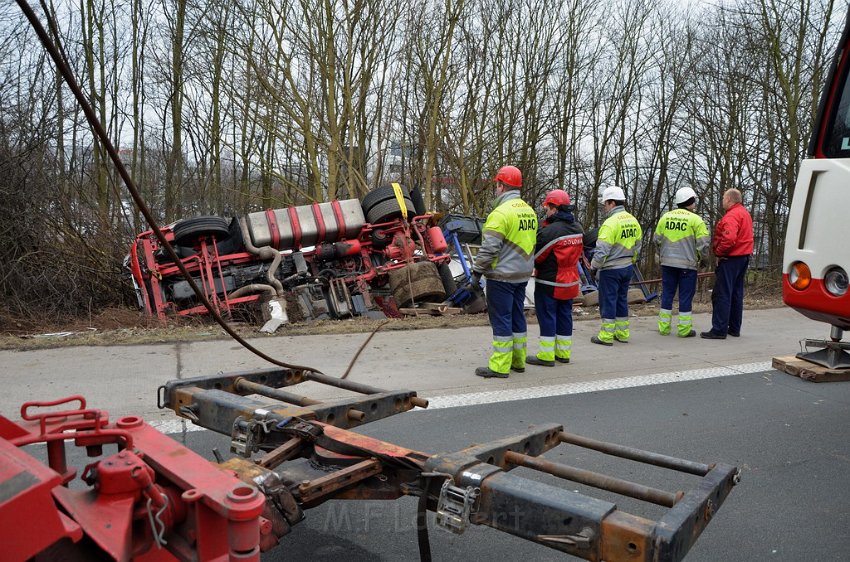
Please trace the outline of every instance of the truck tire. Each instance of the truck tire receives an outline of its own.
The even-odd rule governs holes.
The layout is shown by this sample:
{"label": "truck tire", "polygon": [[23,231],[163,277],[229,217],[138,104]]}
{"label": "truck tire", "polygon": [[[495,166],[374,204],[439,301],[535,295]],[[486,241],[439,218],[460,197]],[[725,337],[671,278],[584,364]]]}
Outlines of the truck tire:
{"label": "truck tire", "polygon": [[184,246],[190,248],[194,247],[196,243],[201,236],[211,236],[217,240],[221,240],[230,236],[230,220],[221,217],[211,216],[203,216],[180,220],[173,228],[175,245]]}
{"label": "truck tire", "polygon": [[[362,200],[361,206],[368,222],[373,223],[385,222],[402,216],[400,209],[397,203],[394,188],[390,185],[383,185],[369,192]],[[401,193],[408,211],[408,217],[416,214],[414,203],[409,192],[404,186],[401,186]]]}
{"label": "truck tire", "polygon": [[403,268],[391,271],[389,275],[389,280],[395,302],[400,307],[404,307],[416,302],[426,301],[431,302],[442,302],[446,297],[446,292],[436,266],[431,261],[424,261],[411,264]]}
{"label": "truck tire", "polygon": [[[401,209],[398,204],[397,200],[393,197],[392,199],[381,202],[373,206],[366,214],[367,223],[376,224],[386,222],[399,218],[403,216]],[[413,205],[409,198],[405,198],[404,201],[407,208],[407,213],[408,219],[414,217],[415,213]]]}
{"label": "truck tire", "polygon": [[[361,202],[364,214],[377,204],[386,200],[395,199],[395,191],[391,185],[383,185],[374,189],[365,195]],[[410,192],[403,186],[401,186],[401,190],[403,198],[410,198]]]}

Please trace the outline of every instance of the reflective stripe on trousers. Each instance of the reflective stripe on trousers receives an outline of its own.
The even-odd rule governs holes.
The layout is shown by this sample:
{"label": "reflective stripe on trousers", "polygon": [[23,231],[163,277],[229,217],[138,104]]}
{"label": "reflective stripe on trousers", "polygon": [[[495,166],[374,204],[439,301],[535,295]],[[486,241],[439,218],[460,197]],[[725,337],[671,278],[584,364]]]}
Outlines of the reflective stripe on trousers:
{"label": "reflective stripe on trousers", "polygon": [[629,325],[629,321],[627,317],[616,317],[614,336],[618,341],[625,342],[629,341],[630,334]]}
{"label": "reflective stripe on trousers", "polygon": [[[690,311],[686,312],[680,312],[677,319],[677,335],[680,337],[687,337],[690,333],[692,329],[692,316]],[[660,335],[667,335],[671,333],[672,321],[672,310],[660,309],[659,314],[658,327]]]}
{"label": "reflective stripe on trousers", "polygon": [[536,356],[539,359],[545,361],[554,361],[555,355],[556,338],[554,337],[541,336],[539,340],[539,350]]}
{"label": "reflective stripe on trousers", "polygon": [[527,354],[527,333],[513,333],[513,350],[511,366],[517,368],[524,368],[525,366]]}
{"label": "reflective stripe on trousers", "polygon": [[678,316],[677,335],[680,337],[687,337],[692,329],[692,317],[690,311],[686,312],[680,312]]}
{"label": "reflective stripe on trousers", "polygon": [[671,330],[672,316],[672,310],[664,309],[659,310],[658,328],[660,335],[666,335],[670,334]]}
{"label": "reflective stripe on trousers", "polygon": [[603,318],[602,321],[601,328],[597,336],[599,340],[608,343],[612,343],[614,339],[615,331],[615,320]]}
{"label": "reflective stripe on trousers", "polygon": [[570,359],[571,355],[571,342],[572,344],[571,336],[557,335],[555,342],[556,346],[555,351],[555,357],[563,359]]}
{"label": "reflective stripe on trousers", "polygon": [[493,371],[501,373],[508,373],[510,369],[513,353],[514,342],[512,336],[494,336],[492,344],[493,351],[488,363],[488,367]]}

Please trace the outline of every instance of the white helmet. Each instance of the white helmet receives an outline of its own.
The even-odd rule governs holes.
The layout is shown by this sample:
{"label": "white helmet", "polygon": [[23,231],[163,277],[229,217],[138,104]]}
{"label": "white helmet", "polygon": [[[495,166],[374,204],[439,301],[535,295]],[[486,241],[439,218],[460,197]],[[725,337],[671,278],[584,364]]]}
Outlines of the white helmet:
{"label": "white helmet", "polygon": [[623,189],[617,186],[607,186],[602,193],[602,201],[614,200],[617,201],[625,201],[626,199]]}
{"label": "white helmet", "polygon": [[684,203],[693,198],[696,199],[697,195],[695,191],[690,187],[682,187],[675,193],[674,202],[677,205]]}

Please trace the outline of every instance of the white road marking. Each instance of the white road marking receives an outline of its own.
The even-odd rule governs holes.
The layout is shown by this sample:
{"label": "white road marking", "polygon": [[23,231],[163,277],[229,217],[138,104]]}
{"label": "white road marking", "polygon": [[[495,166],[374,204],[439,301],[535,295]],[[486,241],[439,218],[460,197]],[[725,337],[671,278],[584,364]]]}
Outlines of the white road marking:
{"label": "white road marking", "polygon": [[[525,388],[516,388],[494,391],[430,397],[428,411],[439,409],[521,400],[586,393],[706,379],[733,376],[768,371],[772,369],[771,362],[761,362],[728,366],[625,377],[604,380]],[[184,420],[169,420],[167,421],[150,421],[150,425],[163,433],[176,434],[184,432],[200,431],[205,429]]]}
{"label": "white road marking", "polygon": [[731,376],[768,371],[772,369],[770,361],[720,367],[625,377],[598,381],[570,383],[564,384],[453,395],[432,397],[428,397],[429,403],[428,410],[521,400],[567,395],[662,384]]}

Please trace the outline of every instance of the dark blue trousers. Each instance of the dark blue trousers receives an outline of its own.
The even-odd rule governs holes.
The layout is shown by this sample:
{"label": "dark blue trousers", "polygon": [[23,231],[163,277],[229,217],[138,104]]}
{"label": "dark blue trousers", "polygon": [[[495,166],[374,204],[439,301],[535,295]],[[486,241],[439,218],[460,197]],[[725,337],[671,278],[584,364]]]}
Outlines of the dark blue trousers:
{"label": "dark blue trousers", "polygon": [[628,292],[634,268],[630,265],[624,268],[600,270],[597,275],[598,285],[600,314],[604,323],[605,319],[628,318]]}
{"label": "dark blue trousers", "polygon": [[494,336],[511,336],[515,333],[524,333],[528,330],[524,311],[524,304],[527,282],[513,283],[498,281],[488,279],[486,283],[486,297],[488,308],[488,315]]}
{"label": "dark blue trousers", "polygon": [[536,287],[534,295],[536,315],[539,323],[540,335],[545,337],[566,336],[571,336],[573,332],[573,318],[572,314],[573,300],[559,300]]}
{"label": "dark blue trousers", "polygon": [[679,296],[679,314],[691,312],[693,299],[697,285],[697,271],[695,270],[666,266],[662,266],[662,285],[661,308],[667,310],[672,310],[673,302],[675,296],[678,290]]}
{"label": "dark blue trousers", "polygon": [[750,256],[734,256],[720,260],[715,270],[716,279],[712,297],[713,312],[712,317],[712,332],[719,335],[725,335],[729,333],[740,333],[742,323],[744,283]]}

